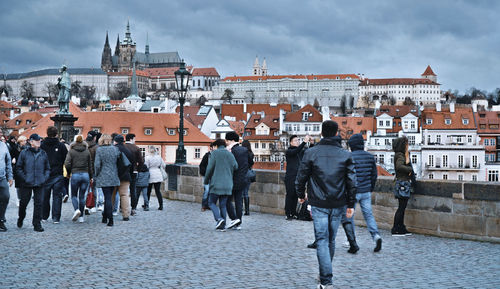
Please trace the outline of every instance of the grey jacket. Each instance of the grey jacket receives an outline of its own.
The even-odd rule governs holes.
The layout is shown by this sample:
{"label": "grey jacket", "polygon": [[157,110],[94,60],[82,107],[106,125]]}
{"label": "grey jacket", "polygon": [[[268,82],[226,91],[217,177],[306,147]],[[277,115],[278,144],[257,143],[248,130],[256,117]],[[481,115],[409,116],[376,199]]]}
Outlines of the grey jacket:
{"label": "grey jacket", "polygon": [[233,154],[227,150],[225,146],[221,146],[215,150],[211,152],[208,163],[204,180],[204,184],[210,184],[210,193],[218,195],[231,195],[233,187],[233,176],[235,172],[238,168],[238,164]]}
{"label": "grey jacket", "polygon": [[0,180],[5,180],[3,179],[12,180],[13,178],[13,173],[11,163],[11,157],[9,151],[9,150],[6,144],[2,142],[0,142],[0,159],[3,161],[0,161]]}
{"label": "grey jacket", "polygon": [[94,169],[94,178],[97,187],[105,187],[120,186],[120,180],[118,176],[117,162],[120,152],[115,146],[106,145],[108,146],[99,146],[96,151]]}

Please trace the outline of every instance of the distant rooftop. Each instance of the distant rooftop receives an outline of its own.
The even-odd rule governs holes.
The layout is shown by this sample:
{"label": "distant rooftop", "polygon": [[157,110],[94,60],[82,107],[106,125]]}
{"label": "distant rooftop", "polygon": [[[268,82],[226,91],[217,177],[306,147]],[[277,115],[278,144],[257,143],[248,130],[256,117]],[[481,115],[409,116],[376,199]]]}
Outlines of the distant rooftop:
{"label": "distant rooftop", "polygon": [[[48,68],[50,69],[46,69],[29,72],[23,73],[16,73],[6,74],[6,79],[19,79],[39,76],[46,75],[60,75],[59,68]],[[70,75],[75,74],[105,75],[106,73],[100,68],[68,68],[68,72]]]}

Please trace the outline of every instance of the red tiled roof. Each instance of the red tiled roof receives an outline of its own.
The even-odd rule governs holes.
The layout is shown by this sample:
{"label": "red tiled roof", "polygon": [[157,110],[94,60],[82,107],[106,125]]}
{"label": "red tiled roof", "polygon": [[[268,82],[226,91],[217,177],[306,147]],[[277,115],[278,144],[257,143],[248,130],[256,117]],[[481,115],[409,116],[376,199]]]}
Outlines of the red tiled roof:
{"label": "red tiled roof", "polygon": [[[436,108],[427,108],[423,111],[422,115],[423,129],[439,130],[442,129],[476,129],[472,108],[468,107],[455,107],[455,112],[451,114],[449,108],[444,108],[439,112],[434,109]],[[446,126],[445,119],[451,119],[451,124]],[[468,125],[463,124],[462,119],[468,119]],[[427,124],[427,119],[432,119],[432,124]]]}
{"label": "red tiled roof", "polygon": [[43,114],[48,113],[52,113],[57,111],[59,107],[57,106],[45,106],[47,107],[43,107],[37,110],[39,113]]}
{"label": "red tiled roof", "polygon": [[217,71],[214,67],[209,67],[211,68],[194,68],[192,72],[192,75],[195,76],[209,76],[220,77],[220,76]]}
{"label": "red tiled roof", "polygon": [[[197,115],[199,110],[200,110],[200,106],[184,106],[184,118],[190,122],[196,127],[201,127],[207,116],[205,115]],[[180,106],[176,106],[176,113],[180,113]]]}
{"label": "red tiled roof", "polygon": [[306,75],[298,74],[296,75],[282,75],[260,76],[237,76],[227,77],[222,80],[225,81],[257,81],[261,80],[264,81],[268,80],[287,79],[316,80],[330,79],[334,80],[337,79],[344,80],[349,78],[352,79],[359,79],[359,76],[352,74],[339,74],[317,75]]}
{"label": "red tiled roof", "polygon": [[118,106],[124,101],[122,100],[109,100],[110,105],[114,106]]}
{"label": "red tiled roof", "polygon": [[18,109],[20,108],[6,101],[0,100],[0,108],[9,109]]}
{"label": "red tiled roof", "polygon": [[393,106],[387,105],[385,105],[380,107],[380,108],[377,112],[377,116],[379,116],[384,113],[385,113],[393,117],[398,118],[405,116],[409,113],[414,114],[412,115],[418,116],[418,107],[414,106],[402,105],[391,105]]}
{"label": "red tiled roof", "polygon": [[423,76],[431,75],[436,76],[436,75],[431,68],[429,64],[426,69],[422,75]]}
{"label": "red tiled roof", "polygon": [[[479,111],[475,113],[474,112],[477,122],[478,122],[477,129],[478,134],[500,134],[500,112],[496,111]],[[490,128],[490,125],[494,125],[492,126]],[[496,126],[497,128],[494,127]]]}
{"label": "red tiled roof", "polygon": [[[36,112],[25,112],[12,119],[6,123],[6,127],[13,130],[17,130],[21,128],[27,128],[32,126],[32,125],[43,117],[40,113],[35,111]],[[31,120],[30,124],[26,124],[26,120]],[[19,119],[19,124],[15,124]]]}
{"label": "red tiled roof", "polygon": [[[179,67],[165,67],[163,68],[146,68],[145,71],[149,76],[150,78],[155,79],[159,77],[160,79],[167,78],[175,78],[175,71],[179,70]],[[189,71],[191,71],[193,67],[189,66],[185,68]]]}
{"label": "red tiled roof", "polygon": [[[290,122],[322,122],[322,114],[315,108],[312,105],[308,104],[295,112],[291,112],[286,114],[285,119],[285,121]],[[302,113],[304,112],[308,112],[312,113],[312,117],[310,114],[307,121],[302,121],[303,118]]]}
{"label": "red tiled roof", "polygon": [[230,128],[234,130],[239,136],[242,136],[244,131],[245,123],[246,122],[240,121],[230,121],[226,120],[229,124]]}
{"label": "red tiled roof", "polygon": [[[279,115],[280,109],[282,109],[287,112],[291,111],[291,104],[277,104],[276,106],[272,106],[269,104],[247,104],[247,113],[255,113],[259,112],[264,111],[265,114],[275,115]],[[242,104],[221,104],[221,117],[223,118],[227,116],[234,117],[238,121],[242,121],[240,120],[246,121],[246,114],[243,110],[245,106]]]}
{"label": "red tiled roof", "polygon": [[[108,72],[108,75],[113,76],[124,76],[129,75],[127,76],[132,76],[133,72],[132,70],[128,71],[112,72]],[[136,75],[139,76],[145,77],[149,77],[149,73],[146,71],[140,70],[136,70]]]}
{"label": "red tiled roof", "polygon": [[343,139],[348,139],[351,135],[360,133],[366,141],[367,133],[369,131],[374,132],[375,128],[376,120],[372,117],[340,117],[332,116],[331,119],[337,123],[339,127],[339,131]]}
{"label": "red tiled roof", "polygon": [[263,117],[259,114],[255,114],[253,115],[252,115],[247,124],[246,128],[249,129],[253,129],[262,123],[266,124],[266,125],[272,129],[279,129],[279,115],[266,115]]}
{"label": "red tiled roof", "polygon": [[378,176],[393,176],[393,175],[379,165],[377,165],[377,170]]}
{"label": "red tiled roof", "polygon": [[365,86],[386,85],[407,85],[426,84],[437,85],[439,84],[429,79],[421,78],[398,78],[376,79],[370,79],[366,78],[360,82],[359,86]]}

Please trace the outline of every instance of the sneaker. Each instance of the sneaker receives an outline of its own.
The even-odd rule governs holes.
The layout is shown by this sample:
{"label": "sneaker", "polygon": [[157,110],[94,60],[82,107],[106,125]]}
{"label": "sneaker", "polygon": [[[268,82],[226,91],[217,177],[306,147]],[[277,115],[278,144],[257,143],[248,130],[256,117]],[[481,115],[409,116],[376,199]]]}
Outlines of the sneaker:
{"label": "sneaker", "polygon": [[329,284],[331,285],[323,285],[319,284],[317,288],[320,289],[332,289],[334,288],[333,285]]}
{"label": "sneaker", "polygon": [[149,207],[144,207],[144,211],[149,211],[150,210]]}
{"label": "sneaker", "polygon": [[90,215],[90,210],[87,208],[84,209],[84,214],[86,215]]}
{"label": "sneaker", "polygon": [[34,231],[41,232],[45,231],[44,230],[42,226],[40,225],[38,225],[34,227]]}
{"label": "sneaker", "polygon": [[396,232],[392,232],[392,236],[396,236],[397,237],[401,236],[405,236],[407,235],[403,232],[395,231]]}
{"label": "sneaker", "polygon": [[0,221],[0,232],[4,232],[8,230],[7,229],[4,223],[5,222]]}
{"label": "sneaker", "polygon": [[232,228],[240,225],[241,223],[240,219],[234,219],[236,220],[232,220],[227,228],[229,229],[233,229]]}
{"label": "sneaker", "polygon": [[131,210],[131,214],[129,215],[133,216],[136,216],[137,214],[136,210]]}
{"label": "sneaker", "polygon": [[80,216],[81,214],[81,212],[78,208],[77,211],[76,209],[72,218],[72,221],[76,222]]}
{"label": "sneaker", "polygon": [[224,229],[225,225],[225,223],[223,219],[221,219],[217,222],[216,226],[216,230]]}
{"label": "sneaker", "polygon": [[118,211],[115,211],[111,214],[114,216],[118,216]]}
{"label": "sneaker", "polygon": [[94,207],[90,209],[91,214],[92,213],[96,213],[97,211],[96,207]]}
{"label": "sneaker", "polygon": [[291,221],[295,218],[292,216],[286,216],[286,218],[284,218],[288,221]]}
{"label": "sneaker", "polygon": [[63,203],[66,203],[68,201],[69,197],[69,195],[64,195],[63,199]]}
{"label": "sneaker", "polygon": [[59,224],[61,222],[58,220],[53,220],[54,225],[55,224]]}
{"label": "sneaker", "polygon": [[350,243],[348,241],[344,241],[344,243],[342,243],[342,246],[346,248],[350,248]]}
{"label": "sneaker", "polygon": [[125,217],[124,216],[123,221],[129,221],[130,220],[129,217]]}
{"label": "sneaker", "polygon": [[216,229],[217,232],[225,232],[227,231],[223,228],[224,229]]}
{"label": "sneaker", "polygon": [[382,239],[379,237],[376,241],[376,247],[374,248],[374,252],[379,252],[382,248]]}
{"label": "sneaker", "polygon": [[315,240],[313,243],[307,245],[307,248],[314,249],[318,248],[317,247],[317,244]]}
{"label": "sneaker", "polygon": [[47,221],[47,219],[42,219],[41,221],[42,223],[46,223]]}
{"label": "sneaker", "polygon": [[104,206],[103,205],[99,205],[101,206],[98,206],[97,210],[99,211],[103,211],[104,210]]}
{"label": "sneaker", "polygon": [[22,228],[23,224],[23,220],[19,219],[17,221],[17,226],[18,228]]}
{"label": "sneaker", "polygon": [[78,220],[79,223],[83,223],[84,222],[84,218],[83,217],[79,217]]}
{"label": "sneaker", "polygon": [[243,228],[241,226],[237,226],[233,229],[237,230],[241,230]]}

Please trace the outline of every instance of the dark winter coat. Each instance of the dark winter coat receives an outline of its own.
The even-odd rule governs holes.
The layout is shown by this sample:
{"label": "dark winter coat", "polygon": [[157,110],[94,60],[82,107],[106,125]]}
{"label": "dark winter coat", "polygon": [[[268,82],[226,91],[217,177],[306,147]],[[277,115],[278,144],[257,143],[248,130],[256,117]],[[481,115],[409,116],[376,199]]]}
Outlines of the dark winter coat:
{"label": "dark winter coat", "polygon": [[120,180],[118,176],[118,172],[117,163],[118,158],[121,153],[117,147],[109,145],[104,146],[99,146],[96,151],[95,161],[94,166],[94,177],[97,187],[112,187],[120,185]]}
{"label": "dark winter coat", "polygon": [[393,149],[395,153],[394,161],[395,165],[396,177],[397,180],[410,181],[414,179],[414,175],[413,168],[411,163],[406,163],[405,151],[406,149],[406,143],[403,138],[397,138],[393,143]]}
{"label": "dark winter coat", "polygon": [[133,172],[137,172],[139,166],[141,166],[144,162],[141,151],[137,145],[130,143],[125,143],[124,145],[132,154],[134,158],[134,162],[132,163],[133,167]]}
{"label": "dark winter coat", "polygon": [[64,164],[68,173],[88,173],[90,178],[94,177],[93,176],[93,171],[91,157],[88,147],[86,142],[77,143],[79,142],[75,142],[70,145],[70,150],[67,156]]}
{"label": "dark winter coat", "polygon": [[88,143],[88,149],[90,153],[91,159],[92,167],[94,167],[95,157],[96,150],[98,146],[96,142],[94,140],[86,141],[87,145]]}
{"label": "dark winter coat", "polygon": [[377,168],[374,156],[370,153],[364,150],[364,140],[361,134],[355,134],[349,139],[348,144],[351,149],[352,153],[352,157],[354,161],[356,173],[357,183],[357,193],[361,193],[372,192],[375,186],[377,178]]}
{"label": "dark winter coat", "polygon": [[302,157],[303,156],[306,144],[307,143],[303,142],[297,147],[295,146],[291,146],[287,149],[286,154],[286,168],[285,179],[292,179],[294,183],[299,167]]}
{"label": "dark winter coat", "polygon": [[36,150],[30,147],[30,148],[23,150],[20,154],[16,166],[16,171],[17,175],[20,179],[23,187],[39,187],[45,184],[45,183],[49,178],[51,170],[48,157],[46,152],[40,148]]}
{"label": "dark winter coat", "polygon": [[29,148],[29,145],[27,144],[23,146],[20,146],[18,143],[17,147],[16,162],[12,167],[14,176],[15,186],[17,188],[21,188],[22,186],[22,179],[18,176],[16,168],[18,159],[20,154],[22,150]]}
{"label": "dark winter coat", "polygon": [[199,165],[199,171],[201,176],[205,176],[206,170],[208,163],[208,161],[211,153],[209,150],[203,157]]}
{"label": "dark winter coat", "polygon": [[308,200],[310,205],[323,208],[337,208],[347,205],[349,209],[354,207],[356,190],[356,173],[351,153],[341,148],[341,138],[337,136],[322,139],[319,144],[305,151],[296,179],[296,190],[298,197],[304,199],[306,184],[309,180]]}
{"label": "dark winter coat", "polygon": [[58,138],[52,138],[46,137],[42,142],[40,148],[46,152],[50,164],[51,170],[50,176],[63,176],[63,165],[65,161],[68,151],[65,145],[60,142]]}
{"label": "dark winter coat", "polygon": [[233,190],[242,190],[248,185],[249,181],[247,175],[249,168],[249,163],[254,161],[250,159],[249,153],[247,148],[243,147],[238,144],[236,144],[230,149],[234,156],[238,165],[238,167],[233,176]]}
{"label": "dark winter coat", "polygon": [[[133,164],[136,162],[135,156],[132,153],[129,149],[124,146],[124,144],[116,144],[116,146],[127,158],[131,164]],[[124,181],[129,182],[131,181],[131,177],[133,173],[134,169],[133,165],[132,165],[128,168],[130,169],[126,171],[120,176],[119,175],[120,181]]]}

